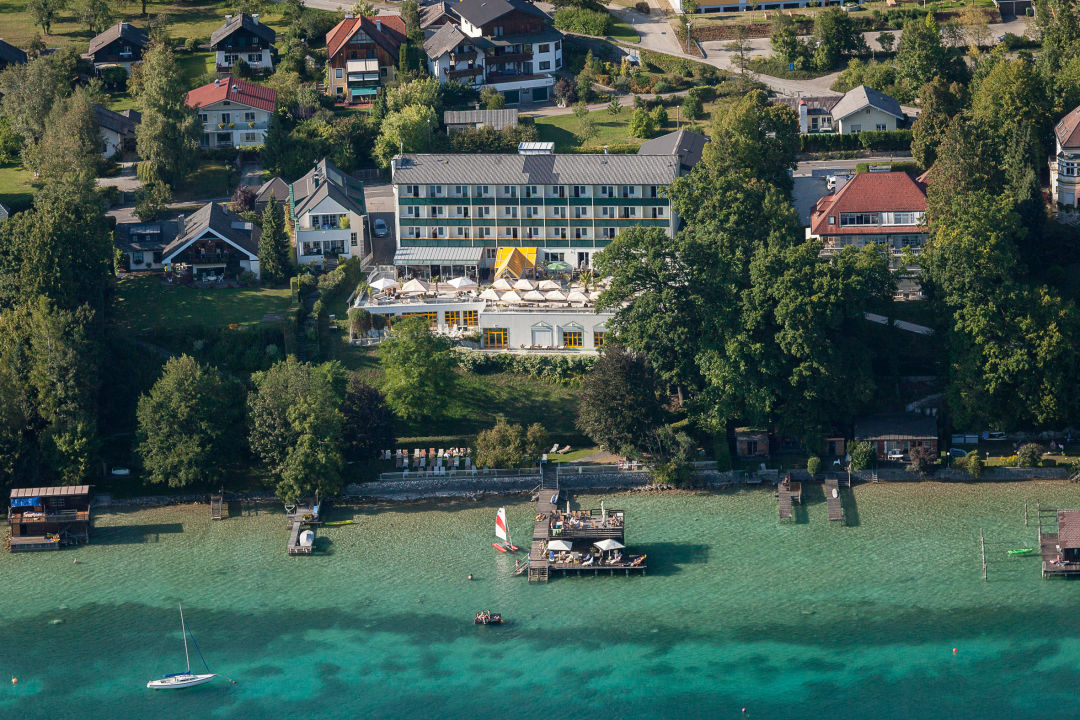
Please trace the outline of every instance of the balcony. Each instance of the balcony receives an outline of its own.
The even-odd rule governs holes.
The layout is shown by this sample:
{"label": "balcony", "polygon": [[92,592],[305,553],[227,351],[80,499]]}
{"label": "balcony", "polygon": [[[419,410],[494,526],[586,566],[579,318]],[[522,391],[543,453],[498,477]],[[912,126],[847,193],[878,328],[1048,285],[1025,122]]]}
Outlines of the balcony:
{"label": "balcony", "polygon": [[463,78],[479,77],[483,75],[484,68],[479,66],[471,68],[450,70],[446,70],[446,75],[449,80],[459,80]]}
{"label": "balcony", "polygon": [[517,53],[510,53],[490,55],[486,56],[487,63],[525,62],[531,62],[533,58],[533,52],[521,52]]}

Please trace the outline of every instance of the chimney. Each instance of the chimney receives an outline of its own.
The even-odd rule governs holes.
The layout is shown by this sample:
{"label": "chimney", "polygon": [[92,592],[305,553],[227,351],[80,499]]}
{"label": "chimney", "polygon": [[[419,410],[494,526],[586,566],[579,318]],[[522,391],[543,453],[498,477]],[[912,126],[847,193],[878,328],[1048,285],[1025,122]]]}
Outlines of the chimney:
{"label": "chimney", "polygon": [[381,33],[382,31],[382,24],[381,19],[376,18],[376,27],[377,31]]}
{"label": "chimney", "polygon": [[226,14],[225,17],[225,23],[228,24],[230,23],[233,17],[234,16],[230,14]]}
{"label": "chimney", "polygon": [[800,134],[808,134],[808,110],[806,100],[800,100],[798,106]]}
{"label": "chimney", "polygon": [[255,13],[251,16],[255,24],[259,24],[259,13]]}

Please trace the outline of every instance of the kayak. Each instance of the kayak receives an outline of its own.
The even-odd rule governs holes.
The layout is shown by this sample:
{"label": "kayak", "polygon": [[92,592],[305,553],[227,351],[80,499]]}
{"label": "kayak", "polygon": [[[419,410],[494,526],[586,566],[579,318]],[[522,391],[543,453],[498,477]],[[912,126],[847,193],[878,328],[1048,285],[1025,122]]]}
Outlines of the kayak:
{"label": "kayak", "polygon": [[342,520],[340,521],[333,521],[324,523],[327,526],[340,526],[354,524],[355,520]]}
{"label": "kayak", "polygon": [[1024,548],[1020,549],[1016,549],[1010,550],[1008,552],[1009,555],[1028,555],[1034,552],[1034,548]]}

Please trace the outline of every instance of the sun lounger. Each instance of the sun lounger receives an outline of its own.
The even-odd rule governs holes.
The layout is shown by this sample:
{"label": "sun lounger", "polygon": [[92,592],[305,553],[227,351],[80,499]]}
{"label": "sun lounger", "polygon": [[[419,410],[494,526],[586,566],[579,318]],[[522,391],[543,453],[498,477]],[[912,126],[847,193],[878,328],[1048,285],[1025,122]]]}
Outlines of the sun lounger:
{"label": "sun lounger", "polygon": [[631,567],[635,567],[640,565],[646,559],[646,555],[639,556],[630,563]]}
{"label": "sun lounger", "polygon": [[557,453],[559,450],[559,444],[557,443],[556,442],[548,452],[551,453]]}
{"label": "sun lounger", "polygon": [[567,445],[558,450],[559,455],[560,454],[565,454],[571,451],[571,445]]}

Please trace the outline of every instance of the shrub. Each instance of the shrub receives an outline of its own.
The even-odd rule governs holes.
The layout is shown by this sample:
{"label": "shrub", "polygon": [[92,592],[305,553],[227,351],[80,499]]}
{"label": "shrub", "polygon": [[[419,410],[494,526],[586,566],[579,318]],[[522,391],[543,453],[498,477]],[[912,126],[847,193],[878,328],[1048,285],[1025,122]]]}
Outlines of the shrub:
{"label": "shrub", "polygon": [[653,83],[652,90],[656,94],[672,92],[674,88],[666,78],[659,78]]}
{"label": "shrub", "polygon": [[315,291],[319,282],[316,277],[309,273],[304,273],[299,276],[298,285],[298,296],[301,298],[305,297]]}
{"label": "shrub", "polygon": [[243,284],[247,286],[254,285],[257,279],[254,273],[249,271],[245,271],[241,272],[238,279]]}
{"label": "shrub", "polygon": [[184,46],[186,50],[190,52],[194,52],[198,47],[198,39],[194,37],[188,37],[185,41]]}
{"label": "shrub", "polygon": [[812,478],[817,476],[821,468],[821,459],[816,456],[810,456],[807,461],[807,470],[811,477]]}
{"label": "shrub", "polygon": [[964,457],[958,460],[956,464],[962,469],[966,471],[972,478],[977,480],[982,476],[985,466],[985,461],[977,451],[973,451]]}
{"label": "shrub", "polygon": [[850,450],[851,464],[851,470],[866,470],[872,468],[876,457],[876,453],[873,444],[869,442],[856,443]]}
{"label": "shrub", "polygon": [[648,3],[643,0],[639,0],[639,2],[636,2],[634,6],[635,10],[642,14],[646,15],[650,14],[650,7]]}
{"label": "shrub", "polygon": [[934,452],[928,446],[919,446],[912,448],[909,452],[910,461],[908,467],[909,472],[915,472],[922,476],[930,475],[936,467],[937,462],[937,458]]}
{"label": "shrub", "polygon": [[566,7],[556,11],[554,17],[554,26],[561,30],[587,35],[600,36],[605,36],[609,33],[611,25],[611,15],[606,11],[596,11],[573,7]]}
{"label": "shrub", "polygon": [[1040,460],[1044,450],[1043,447],[1036,443],[1025,443],[1018,448],[1016,456],[1018,460],[1018,467],[1036,467]]}
{"label": "shrub", "polygon": [[255,189],[249,186],[239,185],[232,196],[233,211],[239,213],[251,212],[254,208],[255,196],[256,196]]}
{"label": "shrub", "polygon": [[242,79],[250,79],[253,75],[253,71],[250,65],[242,58],[236,58],[233,63],[231,70],[231,74],[235,77]]}
{"label": "shrub", "polygon": [[887,151],[898,150],[910,151],[912,131],[907,129],[892,131],[867,131],[852,135],[826,134],[814,134],[800,135],[800,151],[805,152],[814,152],[836,150],[850,150],[867,149]]}
{"label": "shrub", "polygon": [[688,92],[688,96],[695,96],[702,104],[716,99],[717,95],[716,87],[705,85],[692,87]]}

